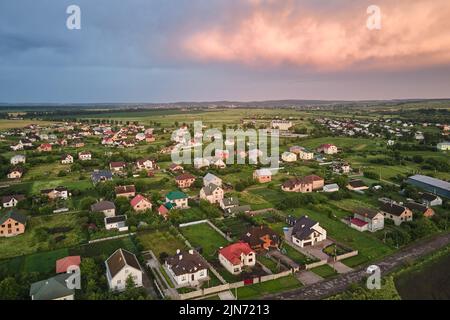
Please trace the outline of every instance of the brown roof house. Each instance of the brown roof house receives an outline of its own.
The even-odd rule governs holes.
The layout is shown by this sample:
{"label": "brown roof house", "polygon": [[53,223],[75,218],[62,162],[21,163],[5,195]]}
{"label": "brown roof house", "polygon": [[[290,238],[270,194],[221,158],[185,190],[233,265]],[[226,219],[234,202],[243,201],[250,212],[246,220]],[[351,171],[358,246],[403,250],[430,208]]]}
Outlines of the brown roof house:
{"label": "brown roof house", "polygon": [[302,178],[295,178],[288,180],[283,183],[281,187],[283,191],[290,192],[294,192],[307,193],[312,192],[316,190],[322,189],[324,185],[324,179],[316,175],[310,175]]}
{"label": "brown roof house", "polygon": [[349,181],[347,185],[347,189],[354,191],[361,191],[369,189],[369,188],[362,180],[356,179],[354,180]]}
{"label": "brown roof house", "polygon": [[188,173],[183,173],[175,178],[177,184],[179,188],[183,189],[191,187],[194,183],[196,179],[192,174]]}
{"label": "brown roof house", "polygon": [[382,212],[368,208],[358,208],[354,210],[353,218],[350,219],[350,226],[355,229],[359,231],[366,231],[375,232],[384,228],[384,216]]}
{"label": "brown roof house", "polygon": [[134,185],[128,185],[126,186],[119,186],[115,187],[116,198],[117,197],[123,197],[130,198],[135,197],[136,194],[136,190]]}
{"label": "brown roof house", "polygon": [[168,273],[173,280],[177,287],[196,286],[200,283],[209,279],[208,272],[208,266],[204,259],[195,251],[191,249],[192,250],[187,251],[183,251],[177,250],[177,253],[173,256],[167,258],[165,262],[165,267]]}
{"label": "brown roof house", "polygon": [[411,210],[406,207],[397,204],[393,202],[387,202],[382,204],[380,208],[385,218],[393,220],[395,224],[397,226],[406,221],[412,221],[413,219],[413,214]]}
{"label": "brown roof house", "polygon": [[244,235],[239,239],[242,241],[248,243],[253,250],[258,251],[268,250],[274,248],[278,248],[281,243],[281,239],[278,234],[268,227],[268,226],[263,225],[259,226],[250,227]]}
{"label": "brown roof house", "polygon": [[127,280],[130,278],[132,279],[136,287],[142,287],[142,270],[140,265],[135,255],[127,250],[122,249],[118,249],[105,261],[106,269],[107,269],[106,273],[108,284],[110,289],[114,291],[122,291],[126,289]]}
{"label": "brown roof house", "polygon": [[105,216],[106,217],[111,217],[115,216],[116,208],[115,204],[113,202],[109,201],[99,201],[91,206],[91,211],[94,212],[102,212]]}
{"label": "brown roof house", "polygon": [[23,173],[24,172],[22,168],[12,168],[7,175],[7,178],[10,179],[20,179],[22,177]]}
{"label": "brown roof house", "polygon": [[139,212],[147,211],[148,210],[152,210],[152,204],[148,199],[141,195],[137,195],[137,196],[133,198],[130,202],[130,204],[134,211]]}
{"label": "brown roof house", "polygon": [[435,213],[433,209],[426,206],[422,204],[414,202],[409,202],[404,205],[414,213],[417,213],[425,217],[429,218],[433,216],[434,216]]}
{"label": "brown roof house", "polygon": [[21,201],[25,200],[25,196],[23,195],[6,195],[8,196],[3,196],[1,199],[2,207],[5,208],[9,208],[17,206],[17,204]]}
{"label": "brown roof house", "polygon": [[264,168],[263,169],[259,169],[254,171],[253,174],[253,179],[258,181],[260,183],[266,183],[271,181],[272,179],[272,172],[270,169]]}
{"label": "brown roof house", "polygon": [[6,213],[0,217],[0,237],[11,237],[19,235],[24,233],[27,221],[27,217],[14,210],[11,210]]}
{"label": "brown roof house", "polygon": [[123,172],[126,168],[126,163],[121,161],[117,162],[111,162],[109,166],[111,171],[117,173]]}

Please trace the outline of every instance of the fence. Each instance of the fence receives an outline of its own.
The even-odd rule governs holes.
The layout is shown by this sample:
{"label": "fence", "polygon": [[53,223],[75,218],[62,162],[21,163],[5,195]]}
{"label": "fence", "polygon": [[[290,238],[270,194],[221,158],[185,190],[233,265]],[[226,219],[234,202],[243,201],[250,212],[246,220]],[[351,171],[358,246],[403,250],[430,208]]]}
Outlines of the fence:
{"label": "fence", "polygon": [[336,261],[340,261],[354,256],[358,255],[358,251],[356,250],[337,256],[336,259]]}
{"label": "fence", "polygon": [[[239,281],[241,282],[237,282],[229,284],[229,283],[209,288],[202,289],[182,294],[179,294],[180,300],[184,300],[196,298],[203,296],[221,292],[242,287],[246,285],[244,281]],[[254,278],[252,284],[255,284],[264,282],[278,279],[292,274],[292,270],[288,270],[280,273],[270,275],[262,276],[258,278]]]}

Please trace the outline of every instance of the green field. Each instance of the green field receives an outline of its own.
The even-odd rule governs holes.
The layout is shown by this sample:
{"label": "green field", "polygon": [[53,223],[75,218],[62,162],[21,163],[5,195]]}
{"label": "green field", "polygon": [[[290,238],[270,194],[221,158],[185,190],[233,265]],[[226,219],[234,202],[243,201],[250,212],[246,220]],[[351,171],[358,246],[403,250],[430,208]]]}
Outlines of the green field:
{"label": "green field", "polygon": [[157,257],[164,252],[170,255],[174,255],[178,249],[186,249],[185,243],[178,237],[174,236],[171,232],[167,231],[158,231],[154,232],[140,232],[137,237],[140,242],[143,246],[144,250],[152,250]]}
{"label": "green field", "polygon": [[311,269],[311,271],[323,278],[326,278],[331,277],[337,275],[337,273],[332,267],[327,264]]}
{"label": "green field", "polygon": [[252,285],[245,286],[237,289],[237,300],[248,300],[257,299],[265,295],[272,294],[283,291],[287,291],[293,289],[298,288],[302,286],[301,284],[294,276],[290,275],[290,276],[283,277],[278,279]]}
{"label": "green field", "polygon": [[201,247],[203,251],[202,255],[208,260],[216,258],[219,248],[227,245],[228,241],[224,238],[206,223],[203,223],[185,227],[180,229],[181,233],[183,234],[193,247]]}

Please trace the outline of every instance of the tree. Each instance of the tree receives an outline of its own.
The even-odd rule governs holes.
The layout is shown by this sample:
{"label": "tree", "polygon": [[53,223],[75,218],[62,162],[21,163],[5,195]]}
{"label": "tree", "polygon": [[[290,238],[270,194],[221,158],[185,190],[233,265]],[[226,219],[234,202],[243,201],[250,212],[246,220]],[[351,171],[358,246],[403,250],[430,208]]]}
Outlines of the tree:
{"label": "tree", "polygon": [[15,300],[19,297],[21,289],[19,285],[13,277],[7,277],[0,282],[0,299],[5,300]]}

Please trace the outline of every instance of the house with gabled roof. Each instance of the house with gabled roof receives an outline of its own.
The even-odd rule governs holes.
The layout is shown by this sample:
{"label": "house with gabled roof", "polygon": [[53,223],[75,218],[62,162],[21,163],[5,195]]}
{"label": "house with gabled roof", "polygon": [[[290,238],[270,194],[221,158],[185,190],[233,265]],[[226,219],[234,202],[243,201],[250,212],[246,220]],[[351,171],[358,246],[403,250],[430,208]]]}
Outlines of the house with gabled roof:
{"label": "house with gabled roof", "polygon": [[428,207],[438,206],[442,205],[442,198],[434,194],[428,193],[424,193],[421,195],[422,199],[422,203]]}
{"label": "house with gabled roof", "polygon": [[361,191],[369,189],[369,188],[362,180],[358,179],[352,179],[354,180],[350,180],[347,185],[347,189],[354,191]]}
{"label": "house with gabled roof", "polygon": [[393,202],[386,202],[381,204],[380,209],[384,215],[385,219],[389,219],[394,221],[395,225],[399,226],[400,225],[404,222],[411,221],[413,220],[413,214],[411,210],[407,208],[392,201]]}
{"label": "house with gabled roof", "polygon": [[92,205],[91,206],[91,211],[94,212],[102,212],[105,216],[106,217],[111,217],[115,216],[116,208],[115,204],[113,202],[109,201],[100,201]]}
{"label": "house with gabled roof", "polygon": [[116,215],[118,216],[114,216],[106,217],[104,218],[105,228],[107,230],[117,230],[121,232],[128,231],[128,226],[126,225],[127,217],[126,215]]}
{"label": "house with gabled roof", "polygon": [[31,285],[30,290],[30,296],[32,300],[74,300],[75,290],[69,288],[70,281],[73,274],[67,273],[62,273],[48,279],[36,282]]}
{"label": "house with gabled roof", "polygon": [[136,287],[142,287],[142,277],[143,273],[141,267],[137,258],[134,254],[124,249],[118,249],[105,261],[106,269],[106,275],[108,283],[110,289],[114,291],[122,291],[126,289],[127,281],[128,277],[132,279]]}
{"label": "house with gabled roof", "polygon": [[136,189],[134,185],[127,185],[123,186],[119,186],[115,187],[115,191],[116,197],[121,197],[132,198],[136,196]]}
{"label": "house with gabled roof", "polygon": [[271,170],[267,168],[262,168],[264,169],[259,169],[254,171],[253,174],[253,179],[257,180],[260,183],[266,183],[271,181],[272,179],[272,172]]}
{"label": "house with gabled roof", "polygon": [[136,168],[139,170],[153,170],[157,168],[156,162],[155,160],[147,159],[140,159],[136,161]]}
{"label": "house with gabled roof", "polygon": [[143,212],[148,210],[152,210],[152,203],[145,197],[141,195],[136,195],[130,202],[130,204],[134,211],[139,212]]}
{"label": "house with gabled roof", "polygon": [[292,242],[302,248],[306,246],[312,246],[322,241],[326,240],[327,236],[326,230],[319,225],[319,223],[311,219],[307,216],[303,216],[296,220],[292,230]]}
{"label": "house with gabled roof", "polygon": [[16,210],[11,210],[0,216],[0,237],[11,237],[19,235],[24,233],[25,231],[27,221],[27,217]]}
{"label": "house with gabled roof", "polygon": [[404,205],[414,213],[416,213],[419,215],[429,218],[433,216],[434,216],[435,213],[433,209],[422,204],[411,201]]}
{"label": "house with gabled roof", "polygon": [[208,186],[209,184],[213,184],[220,187],[221,185],[222,187],[222,179],[221,179],[213,174],[209,173],[207,173],[203,178],[203,182],[204,186]]}
{"label": "house with gabled roof", "polygon": [[190,188],[194,183],[196,179],[192,174],[188,173],[184,173],[180,175],[178,175],[175,179],[177,184],[179,188],[183,189],[188,188]]}
{"label": "house with gabled roof", "polygon": [[2,196],[1,201],[3,209],[4,208],[9,208],[16,207],[19,202],[25,200],[25,197],[26,196],[18,194],[20,195],[12,195]]}
{"label": "house with gabled roof", "polygon": [[91,175],[91,179],[94,184],[101,183],[99,182],[111,181],[113,178],[113,176],[111,172],[107,170],[95,170]]}
{"label": "house with gabled roof", "polygon": [[255,266],[256,262],[256,252],[252,249],[248,243],[242,242],[238,242],[220,249],[218,257],[220,262],[225,268],[228,271],[232,274],[236,275],[241,273],[244,267],[251,267]]}
{"label": "house with gabled roof", "polygon": [[10,159],[10,163],[13,165],[17,165],[23,163],[23,164],[26,163],[26,156],[24,155],[15,155]]}
{"label": "house with gabled roof", "polygon": [[74,160],[73,156],[69,154],[66,154],[61,157],[61,164],[71,164],[75,161]]}
{"label": "house with gabled roof", "polygon": [[359,231],[366,231],[375,232],[384,228],[384,216],[382,212],[378,210],[374,210],[369,208],[356,208],[353,212],[353,218],[350,219],[350,226],[355,229]]}
{"label": "house with gabled roof", "polygon": [[127,164],[125,162],[121,161],[116,161],[118,162],[111,162],[109,166],[111,171],[116,173],[123,172],[126,168]]}
{"label": "house with gabled roof", "polygon": [[81,262],[81,257],[79,256],[67,256],[56,261],[56,273],[66,273],[71,271],[75,267],[79,267]]}
{"label": "house with gabled roof", "polygon": [[171,203],[174,205],[173,209],[181,209],[188,208],[188,196],[184,193],[180,191],[170,191],[166,196],[166,203]]}
{"label": "house with gabled roof", "polygon": [[165,267],[168,273],[173,280],[177,287],[196,286],[202,282],[209,279],[208,272],[208,265],[204,259],[195,251],[191,249],[192,250],[186,251],[177,250],[176,254],[167,258],[165,262]]}
{"label": "house with gabled roof", "polygon": [[212,204],[219,203],[224,197],[224,190],[219,186],[212,183],[211,183],[201,189],[200,192],[200,199],[206,200],[210,203]]}
{"label": "house with gabled roof", "polygon": [[17,167],[12,169],[8,172],[7,177],[9,179],[19,179],[23,176],[24,170],[21,168]]}
{"label": "house with gabled roof", "polygon": [[243,242],[248,243],[253,250],[257,251],[264,251],[272,249],[278,249],[281,243],[281,239],[279,235],[269,227],[265,225],[259,226],[253,226],[247,229],[247,231],[241,236],[240,240]]}

